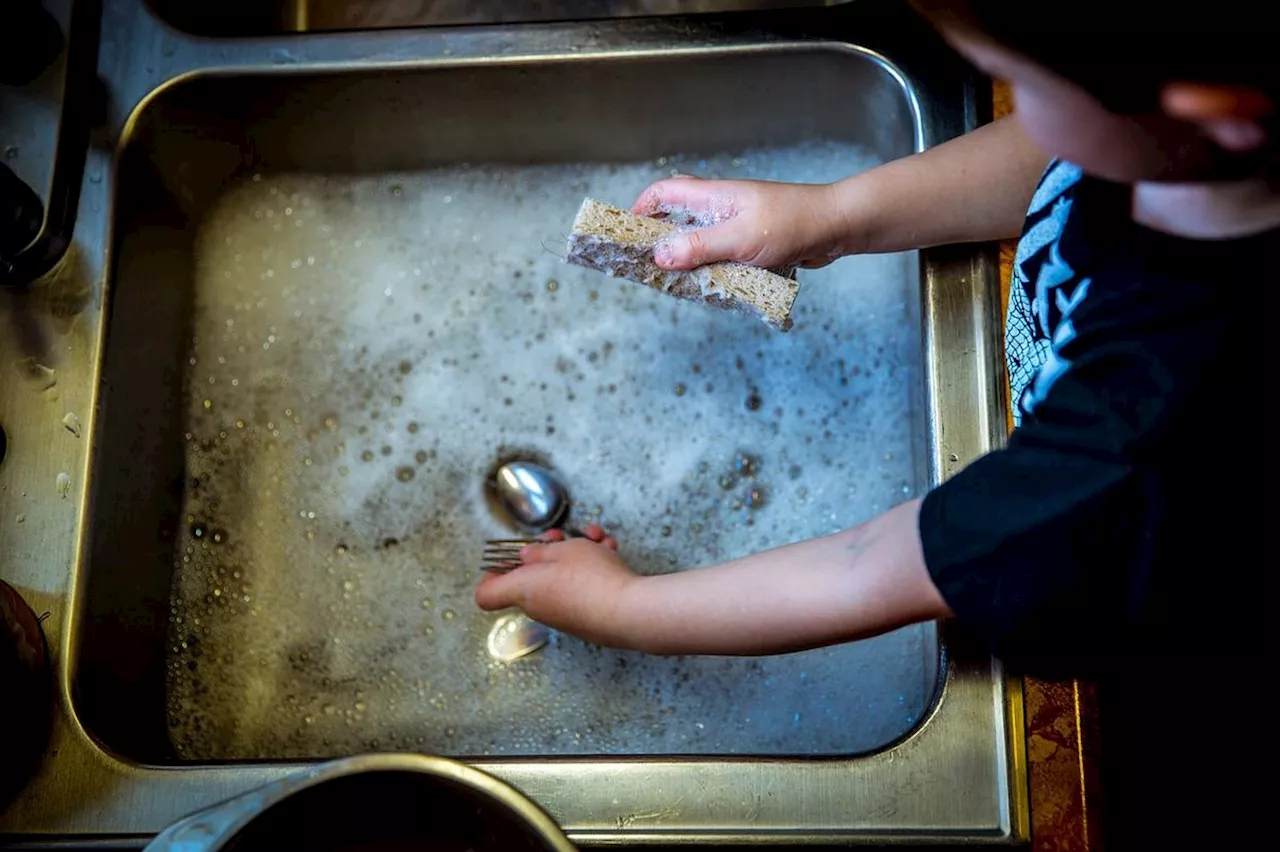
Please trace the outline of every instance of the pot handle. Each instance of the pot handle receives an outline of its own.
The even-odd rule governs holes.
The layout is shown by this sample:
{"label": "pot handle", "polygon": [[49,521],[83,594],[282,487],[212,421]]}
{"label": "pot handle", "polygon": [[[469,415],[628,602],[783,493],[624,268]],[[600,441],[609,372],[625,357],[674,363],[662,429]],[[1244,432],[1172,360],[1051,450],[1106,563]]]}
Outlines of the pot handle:
{"label": "pot handle", "polygon": [[27,244],[9,256],[0,255],[0,287],[24,286],[46,274],[62,259],[72,239],[88,148],[98,82],[97,73],[98,47],[102,8],[101,0],[72,0],[68,27],[62,108],[48,198],[39,230]]}

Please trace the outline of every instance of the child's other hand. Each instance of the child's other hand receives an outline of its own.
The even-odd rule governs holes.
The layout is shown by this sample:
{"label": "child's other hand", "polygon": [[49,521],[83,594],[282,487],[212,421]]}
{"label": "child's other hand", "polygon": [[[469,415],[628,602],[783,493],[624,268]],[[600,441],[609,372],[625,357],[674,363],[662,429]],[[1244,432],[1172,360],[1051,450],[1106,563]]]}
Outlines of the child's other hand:
{"label": "child's other hand", "polygon": [[848,252],[841,242],[843,228],[833,186],[738,180],[708,180],[687,176],[679,176],[655,182],[640,195],[631,210],[638,215],[654,216],[686,210],[713,223],[707,226],[670,235],[655,248],[655,262],[664,269],[690,269],[717,261],[736,261],[768,269],[824,266]]}
{"label": "child's other hand", "polygon": [[486,574],[479,583],[475,595],[477,604],[487,611],[517,606],[532,618],[554,628],[603,644],[616,646],[628,644],[623,626],[616,616],[620,603],[637,577],[616,553],[617,542],[598,525],[590,525],[583,531],[586,538],[568,539],[557,529],[543,536],[543,542],[526,546],[522,553],[523,565],[505,574]]}

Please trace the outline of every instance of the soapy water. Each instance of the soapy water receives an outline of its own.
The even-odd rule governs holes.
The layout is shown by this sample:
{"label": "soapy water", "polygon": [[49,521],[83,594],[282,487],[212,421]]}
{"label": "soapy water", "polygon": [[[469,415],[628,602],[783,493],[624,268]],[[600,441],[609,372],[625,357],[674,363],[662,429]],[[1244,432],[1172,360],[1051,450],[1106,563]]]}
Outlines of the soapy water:
{"label": "soapy water", "polygon": [[874,165],[866,150],[844,143],[815,143],[706,158],[674,157],[627,165],[471,166],[373,177],[261,173],[231,188],[201,222],[196,252],[194,334],[188,354],[185,534],[175,549],[167,702],[174,751],[188,760],[318,757],[381,749],[414,749],[451,755],[724,753],[839,754],[876,749],[905,732],[923,714],[934,692],[939,660],[931,624],[836,648],[762,659],[660,658],[607,650],[559,633],[539,652],[507,664],[489,657],[486,638],[500,615],[479,612],[472,600],[483,539],[509,533],[485,499],[482,477],[500,457],[533,457],[556,468],[571,486],[575,523],[605,522],[635,569],[648,573],[690,568],[845,528],[922,491],[926,479],[916,255],[854,257],[801,276],[791,333],[562,263],[556,253],[584,195],[627,206],[648,183],[672,172],[822,182]]}

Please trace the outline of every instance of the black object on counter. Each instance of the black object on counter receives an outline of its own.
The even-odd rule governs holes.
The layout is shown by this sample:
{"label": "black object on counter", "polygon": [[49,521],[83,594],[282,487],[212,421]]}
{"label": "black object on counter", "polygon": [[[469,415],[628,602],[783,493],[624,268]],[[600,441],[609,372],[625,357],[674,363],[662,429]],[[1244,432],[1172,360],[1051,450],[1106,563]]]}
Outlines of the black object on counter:
{"label": "black object on counter", "polygon": [[56,21],[43,6],[40,0],[0,0],[0,84],[20,85],[31,81],[51,65],[60,53],[62,46],[62,33]]}
{"label": "black object on counter", "polygon": [[39,233],[44,217],[43,205],[38,195],[5,164],[0,163],[0,267],[29,245]]}
{"label": "black object on counter", "polygon": [[13,587],[0,580],[0,808],[20,788],[34,770],[46,746],[52,715],[52,684],[46,643],[38,618]]}
{"label": "black object on counter", "polygon": [[[0,224],[0,287],[24,286],[53,270],[71,244],[89,143],[94,100],[98,93],[97,64],[102,0],[73,0],[67,29],[66,54],[59,128],[50,183],[37,233],[11,252],[8,245],[17,243],[23,231],[11,233],[8,219]],[[47,39],[46,26],[58,27],[37,0],[0,0],[0,74],[34,61],[36,43]],[[2,202],[9,204],[9,193],[21,194],[7,185]],[[18,217],[25,221],[29,198]],[[60,33],[56,46],[62,46]]]}

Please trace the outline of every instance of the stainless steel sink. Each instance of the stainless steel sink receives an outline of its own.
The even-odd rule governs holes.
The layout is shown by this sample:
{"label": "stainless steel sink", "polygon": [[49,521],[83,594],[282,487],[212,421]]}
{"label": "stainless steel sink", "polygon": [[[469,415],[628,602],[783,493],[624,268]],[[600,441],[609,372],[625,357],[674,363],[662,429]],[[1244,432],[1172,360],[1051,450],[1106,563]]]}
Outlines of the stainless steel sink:
{"label": "stainless steel sink", "polygon": [[135,2],[107,2],[103,64],[118,142],[90,153],[74,263],[2,309],[20,333],[0,342],[27,380],[0,386],[0,417],[11,444],[0,477],[0,538],[4,574],[49,615],[62,692],[50,757],[25,796],[0,815],[0,835],[94,834],[127,845],[186,813],[287,772],[288,762],[367,750],[421,750],[464,757],[526,790],[582,842],[1015,842],[1025,837],[1018,696],[990,658],[930,625],[827,651],[761,660],[661,659],[602,651],[567,637],[512,665],[487,658],[484,637],[495,620],[469,603],[479,539],[503,528],[480,491],[486,466],[509,453],[539,456],[568,475],[582,522],[603,512],[642,571],[679,569],[851,524],[960,467],[995,443],[1005,423],[996,381],[994,272],[986,252],[967,249],[849,260],[803,282],[795,329],[787,336],[561,265],[555,251],[582,194],[624,203],[650,179],[674,171],[820,181],[930,145],[974,123],[974,82],[899,12],[849,7],[831,18],[764,15],[705,25],[682,19],[210,40],[178,36]]}
{"label": "stainless steel sink", "polygon": [[[510,451],[545,457],[569,479],[584,523],[600,507],[642,571],[690,567],[837,530],[924,488],[927,474],[916,256],[853,259],[806,278],[795,333],[786,336],[565,265],[555,253],[582,195],[629,201],[649,182],[674,170],[822,181],[913,151],[916,135],[911,105],[891,73],[856,50],[781,46],[372,73],[204,76],[163,89],[134,117],[118,176],[116,276],[103,371],[78,692],[88,728],[116,751],[151,762],[322,757],[373,748],[423,748],[452,755],[665,754],[858,754],[900,739],[927,711],[938,686],[938,646],[932,624],[826,650],[762,660],[669,659],[604,651],[568,637],[518,665],[496,666],[484,649],[495,619],[471,603],[478,544],[503,530],[483,499],[484,470]],[[637,109],[660,104],[661,121],[638,122]],[[858,104],[824,112],[822,102]]]}

